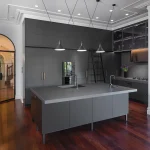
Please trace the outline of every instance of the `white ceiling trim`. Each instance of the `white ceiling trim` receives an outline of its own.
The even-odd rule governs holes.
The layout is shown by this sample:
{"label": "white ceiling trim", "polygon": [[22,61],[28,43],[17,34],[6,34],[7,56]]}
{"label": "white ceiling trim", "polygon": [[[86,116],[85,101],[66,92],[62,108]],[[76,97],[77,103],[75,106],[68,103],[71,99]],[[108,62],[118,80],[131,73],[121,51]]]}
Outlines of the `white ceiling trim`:
{"label": "white ceiling trim", "polygon": [[[17,7],[17,11],[19,9],[20,10],[24,10],[30,12],[32,15],[32,12],[36,13],[40,13],[48,15],[46,14],[48,13],[44,10],[31,8],[30,7],[26,7],[17,5],[7,4],[9,5],[8,8],[8,13],[10,12],[9,10],[12,6],[12,10],[14,7]],[[65,18],[69,20],[70,16],[71,15],[56,13],[57,12],[52,12],[48,11],[50,18],[52,16],[61,17],[59,18],[63,17],[67,17]],[[107,25],[108,22],[106,21],[93,19],[92,21],[94,25],[94,23],[98,24],[97,23],[105,25]],[[89,22],[90,24],[90,19],[88,18],[83,17],[73,16],[73,21],[74,19],[83,20],[81,21],[85,20]],[[10,17],[13,17],[8,14],[8,20]]]}
{"label": "white ceiling trim", "polygon": [[134,7],[134,8],[141,9],[150,5],[150,0],[146,2],[145,2]]}
{"label": "white ceiling trim", "polygon": [[114,26],[113,24],[112,29],[112,30],[116,30],[130,25],[143,21],[147,20],[148,18],[148,13],[144,13],[146,14],[142,14],[134,17],[127,20],[123,20],[125,21],[118,23]]}
{"label": "white ceiling trim", "polygon": [[[16,20],[16,23],[22,23],[22,21],[26,18],[35,19],[40,20],[47,21],[51,22],[50,21],[47,15],[45,14],[38,13],[27,11],[20,10],[20,13],[21,11],[19,18],[18,16],[18,20]],[[66,24],[68,24],[68,18],[60,16],[52,15],[51,14],[51,18],[53,22],[61,23]],[[92,26],[89,26],[89,20],[83,20],[76,18],[74,20],[75,25],[79,26],[90,27],[88,28],[93,28]],[[94,27],[95,28],[100,29],[106,29],[106,26],[105,24],[102,24],[98,22],[99,23],[93,23]],[[107,30],[111,30],[113,29],[109,26],[107,29]]]}
{"label": "white ceiling trim", "polygon": [[[0,20],[5,20],[12,21],[18,24],[22,23],[24,19],[25,18],[29,18],[33,19],[49,21],[46,11],[40,9],[27,7],[16,5],[8,4],[8,11],[7,18],[1,18]],[[137,12],[128,10],[128,8],[132,6],[138,4],[136,3],[143,1],[141,0],[137,0],[137,1],[125,7],[120,9],[121,10],[123,10],[127,12],[132,12],[132,15],[127,16],[124,18],[118,20],[113,23],[108,25],[108,30],[115,30],[132,24],[148,19],[148,15],[147,13],[140,15],[136,16],[134,15],[137,15]],[[62,14],[54,12],[50,12],[49,10],[49,14],[53,22],[55,22],[67,24],[70,17],[70,15]],[[89,27],[90,20],[89,18],[86,18],[74,16],[73,18],[75,23],[75,25]],[[106,29],[107,24],[108,22],[101,20],[99,20],[93,19],[93,22],[94,28],[102,29]],[[150,1],[143,3],[136,6],[134,8],[138,7],[140,8],[145,7],[148,3],[149,5]],[[15,9],[15,16],[11,16],[10,13],[11,15],[10,8]],[[90,27],[93,28],[91,25]],[[72,24],[71,21],[70,24]]]}

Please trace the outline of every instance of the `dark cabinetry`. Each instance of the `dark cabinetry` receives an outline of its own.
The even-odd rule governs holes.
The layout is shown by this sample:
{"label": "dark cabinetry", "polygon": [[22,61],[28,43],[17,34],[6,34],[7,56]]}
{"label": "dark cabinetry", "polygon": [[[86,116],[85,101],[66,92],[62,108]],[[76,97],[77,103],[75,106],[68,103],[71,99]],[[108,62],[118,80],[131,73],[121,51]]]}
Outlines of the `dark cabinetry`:
{"label": "dark cabinetry", "polygon": [[133,81],[118,80],[114,80],[114,84],[121,86],[130,87],[128,88],[133,88],[137,89],[137,92],[133,93],[130,93],[130,99],[131,99],[135,100],[140,101],[146,104],[148,103],[148,84],[144,83],[132,82]]}
{"label": "dark cabinetry", "polygon": [[148,46],[148,21],[143,21],[145,22],[138,23],[125,28],[123,28],[113,32],[113,50],[116,51],[121,51],[134,49],[141,48],[147,48]]}

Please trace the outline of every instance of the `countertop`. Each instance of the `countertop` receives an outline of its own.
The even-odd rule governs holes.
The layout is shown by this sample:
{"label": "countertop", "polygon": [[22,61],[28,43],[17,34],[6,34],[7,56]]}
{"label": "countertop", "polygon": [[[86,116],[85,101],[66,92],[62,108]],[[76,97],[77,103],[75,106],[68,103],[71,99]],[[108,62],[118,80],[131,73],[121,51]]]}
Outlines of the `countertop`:
{"label": "countertop", "polygon": [[132,77],[125,78],[123,77],[117,77],[114,79],[118,80],[131,81],[132,82],[141,83],[148,84],[148,81],[142,80],[133,79]]}
{"label": "countertop", "polygon": [[114,88],[110,88],[108,84],[101,82],[102,83],[94,84],[86,84],[85,87],[82,87],[78,89],[74,88],[62,88],[55,86],[43,87],[31,88],[31,91],[45,104],[55,103],[68,101],[84,99],[90,98],[94,98],[104,96],[113,95],[122,94],[126,93],[137,92],[137,89],[133,89],[125,87],[119,86],[115,86]]}

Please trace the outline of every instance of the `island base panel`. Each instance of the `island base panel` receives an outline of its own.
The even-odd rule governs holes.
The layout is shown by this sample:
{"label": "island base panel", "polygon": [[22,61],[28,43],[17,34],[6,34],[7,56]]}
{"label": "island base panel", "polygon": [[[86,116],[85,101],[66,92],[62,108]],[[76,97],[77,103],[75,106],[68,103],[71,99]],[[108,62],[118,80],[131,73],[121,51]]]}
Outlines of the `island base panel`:
{"label": "island base panel", "polygon": [[91,129],[93,132],[93,122],[96,122],[113,118],[121,116],[125,116],[125,120],[127,121],[129,106],[129,103],[128,94],[117,94],[119,95],[104,96],[97,98],[84,99],[73,101],[54,103],[50,104],[46,104],[42,103],[42,101],[35,96],[33,94],[32,98],[31,107],[31,111],[32,117],[37,125],[40,132],[41,131],[42,132],[43,140],[43,144],[45,144],[45,134],[63,130],[82,125],[90,123],[91,125]]}

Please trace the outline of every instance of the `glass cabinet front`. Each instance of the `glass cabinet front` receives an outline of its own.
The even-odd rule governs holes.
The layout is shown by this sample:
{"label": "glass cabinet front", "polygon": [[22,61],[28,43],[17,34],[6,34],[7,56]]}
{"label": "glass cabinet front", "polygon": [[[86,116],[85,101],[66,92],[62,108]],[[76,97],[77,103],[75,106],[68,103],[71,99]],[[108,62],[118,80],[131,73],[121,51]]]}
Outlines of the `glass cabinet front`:
{"label": "glass cabinet front", "polygon": [[142,23],[134,25],[134,31],[133,29],[134,33],[134,37],[137,37],[142,36],[146,34],[146,23]]}
{"label": "glass cabinet front", "polygon": [[122,30],[118,30],[114,32],[114,41],[121,40],[122,40]]}
{"label": "glass cabinet front", "polygon": [[120,42],[114,42],[114,51],[121,51],[122,49],[122,41],[118,41]]}
{"label": "glass cabinet front", "polygon": [[134,37],[133,36],[133,27],[127,27],[129,28],[124,28],[123,31],[123,39],[130,38]]}

